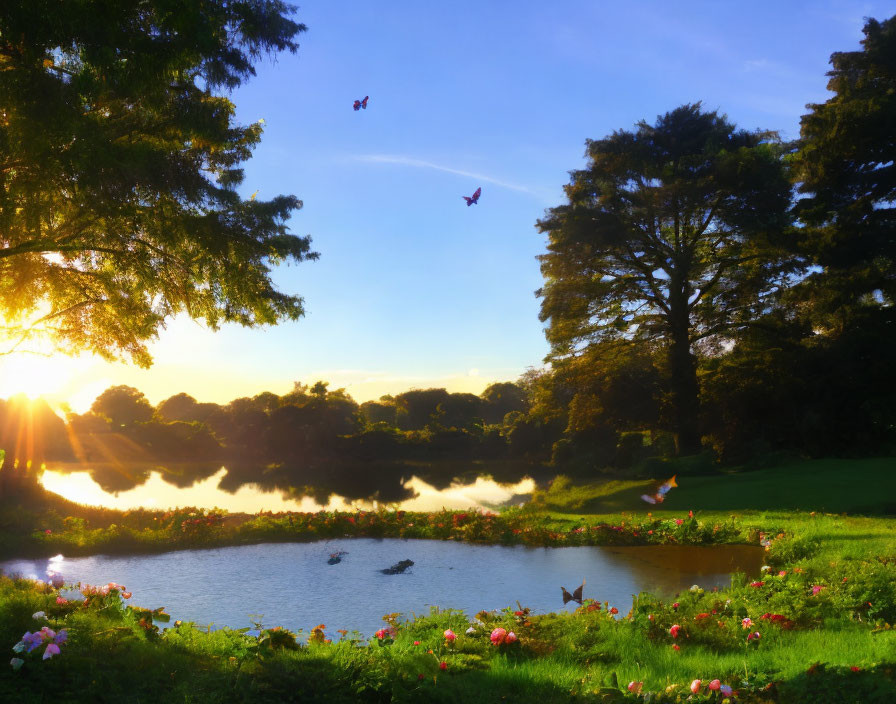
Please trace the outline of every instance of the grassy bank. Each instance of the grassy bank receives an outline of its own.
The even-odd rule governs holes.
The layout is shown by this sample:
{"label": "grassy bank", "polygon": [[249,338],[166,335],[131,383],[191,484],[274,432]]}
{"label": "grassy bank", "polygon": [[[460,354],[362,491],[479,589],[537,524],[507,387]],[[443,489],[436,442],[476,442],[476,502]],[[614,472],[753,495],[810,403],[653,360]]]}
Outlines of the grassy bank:
{"label": "grassy bank", "polygon": [[[438,538],[555,545],[742,542],[767,544],[767,570],[752,583],[737,575],[730,588],[716,592],[687,591],[668,601],[640,594],[630,614],[608,615],[608,605],[588,601],[574,613],[531,615],[517,604],[496,615],[437,612],[411,622],[390,616],[380,637],[367,643],[349,633],[330,643],[319,630],[306,634],[268,628],[257,635],[226,629],[210,632],[185,623],[159,633],[150,614],[126,604],[140,601],[139,592],[126,601],[118,587],[60,604],[53,586],[0,577],[0,645],[24,662],[18,671],[0,666],[0,701],[46,702],[471,701],[564,702],[724,702],[723,689],[709,690],[709,682],[732,688],[731,702],[868,703],[896,701],[896,519],[884,516],[849,516],[822,510],[836,500],[854,506],[871,495],[884,505],[887,465],[871,462],[854,465],[850,480],[825,493],[823,471],[843,472],[842,464],[814,465],[817,488],[783,496],[802,483],[784,475],[776,485],[769,469],[735,476],[683,477],[660,511],[610,508],[628,492],[636,500],[645,485],[576,485],[561,481],[535,498],[534,506],[496,516],[471,512],[409,513],[287,514],[232,517],[185,512],[112,512],[36,502],[4,516],[39,552],[99,552],[131,546],[143,550],[353,535]],[[43,627],[67,633],[58,655],[42,661],[46,643],[23,655],[11,650],[23,635]],[[515,633],[516,641],[491,642],[495,628]],[[740,511],[725,504],[726,495],[754,502]]]}

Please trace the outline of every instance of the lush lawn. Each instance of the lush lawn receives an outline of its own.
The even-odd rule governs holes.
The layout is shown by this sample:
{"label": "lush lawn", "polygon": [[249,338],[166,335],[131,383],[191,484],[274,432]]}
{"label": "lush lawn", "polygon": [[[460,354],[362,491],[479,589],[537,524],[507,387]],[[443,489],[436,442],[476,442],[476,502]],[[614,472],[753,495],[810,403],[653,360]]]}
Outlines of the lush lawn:
{"label": "lush lawn", "polygon": [[[857,460],[831,459],[793,462],[770,468],[747,472],[727,472],[705,476],[678,475],[677,482],[679,486],[668,493],[662,509],[668,511],[686,511],[691,510],[740,512],[753,510],[776,511],[794,510],[876,515],[896,515],[896,458],[874,458]],[[539,494],[538,499],[546,509],[595,514],[625,511],[647,512],[652,507],[640,499],[642,493],[652,494],[657,484],[655,480],[611,481],[573,486],[567,481],[556,482],[552,488]],[[674,465],[669,469],[669,477],[676,471]],[[658,480],[670,478],[662,475]]]}
{"label": "lush lawn", "polygon": [[[341,642],[325,643],[322,636],[270,630],[257,635],[226,629],[209,633],[186,624],[158,634],[145,613],[128,607],[117,590],[60,605],[51,586],[0,578],[0,646],[25,662],[19,670],[0,666],[0,701],[45,702],[481,701],[723,702],[720,692],[710,693],[708,683],[716,679],[738,691],[737,702],[868,703],[896,701],[896,630],[887,624],[896,624],[896,519],[885,516],[852,516],[821,510],[845,506],[886,507],[891,461],[869,460],[851,464],[831,461],[730,475],[683,477],[659,512],[637,498],[652,482],[575,486],[561,481],[538,498],[535,507],[498,516],[458,512],[423,514],[288,514],[255,516],[233,523],[196,515],[134,512],[128,515],[74,508],[75,518],[66,520],[66,505],[19,507],[28,520],[19,524],[11,508],[2,516],[37,548],[53,551],[62,546],[89,552],[110,546],[146,548],[268,540],[306,539],[344,532],[545,544],[757,542],[770,539],[765,576],[751,584],[736,576],[730,588],[718,592],[688,591],[666,602],[641,594],[630,615],[608,616],[606,606],[587,602],[575,613],[530,616],[511,604],[504,613],[483,615],[468,635],[474,614],[436,613],[409,623],[393,619],[394,633],[367,645],[348,634]],[[26,655],[11,650],[23,634],[43,627],[67,631],[61,654],[42,662],[45,644]],[[497,626],[518,635],[516,642],[493,645],[489,636]],[[626,690],[630,681],[643,683],[641,695]],[[688,687],[694,679],[703,680],[695,698]],[[450,643],[443,634],[449,627],[458,637]],[[31,617],[42,610],[49,619]]]}

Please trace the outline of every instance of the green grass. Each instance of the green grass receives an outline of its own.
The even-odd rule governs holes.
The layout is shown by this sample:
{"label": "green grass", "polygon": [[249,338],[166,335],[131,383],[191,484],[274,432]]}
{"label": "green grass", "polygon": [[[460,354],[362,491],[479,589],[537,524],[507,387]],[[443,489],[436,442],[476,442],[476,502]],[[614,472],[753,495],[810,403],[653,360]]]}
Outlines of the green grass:
{"label": "green grass", "polygon": [[[43,609],[51,616],[51,626],[69,628],[70,640],[52,661],[30,660],[16,673],[0,659],[0,701],[43,702],[468,702],[647,702],[625,690],[629,680],[642,681],[652,704],[721,701],[702,694],[688,701],[690,681],[718,679],[740,690],[737,702],[815,704],[871,704],[896,701],[896,588],[896,519],[884,515],[893,496],[894,460],[828,460],[739,474],[684,478],[658,511],[637,499],[652,482],[619,482],[574,485],[562,480],[538,496],[533,507],[497,518],[470,517],[452,525],[454,513],[413,514],[417,537],[470,538],[499,542],[521,540],[557,544],[604,540],[641,541],[648,526],[657,527],[656,542],[757,541],[760,530],[774,537],[765,560],[772,569],[755,588],[736,576],[730,588],[714,593],[686,592],[675,598],[680,605],[641,594],[628,618],[611,619],[600,609],[518,618],[509,608],[471,636],[464,634],[473,616],[445,611],[400,624],[392,645],[368,644],[351,638],[330,644],[310,642],[307,635],[250,634],[226,629],[209,633],[185,623],[160,635],[139,625],[139,615],[114,596],[88,606],[57,605],[51,588],[0,577],[0,648],[11,648],[24,632],[41,626],[30,615]],[[170,528],[152,528],[153,512],[118,514],[74,507],[85,524],[31,537],[49,551],[78,539],[85,553],[135,540],[138,547],[180,546],[180,514],[170,519]],[[403,531],[396,515],[325,515],[313,517],[256,516],[239,526],[206,536],[209,545],[248,540],[309,539],[308,531]],[[70,507],[58,502],[42,510],[39,498],[1,515],[27,533],[52,512],[60,522]],[[496,624],[517,631],[519,642],[496,649],[487,636]],[[788,628],[761,617],[765,613],[785,616]],[[450,626],[459,639],[450,647],[441,633]],[[843,515],[844,507],[858,507],[869,516]],[[748,646],[745,637],[755,627],[763,636]],[[673,640],[668,629],[674,624],[683,628],[679,639]],[[755,622],[748,631],[740,627],[747,615]],[[590,530],[604,524],[621,530]],[[292,647],[270,647],[277,640]]]}
{"label": "green grass", "polygon": [[[667,511],[693,510],[738,512],[751,510],[778,511],[794,510],[875,515],[896,515],[896,458],[873,458],[860,460],[832,459],[793,462],[770,468],[748,472],[730,472],[705,476],[677,476],[678,487],[671,490],[660,508]],[[652,507],[639,498],[642,493],[652,494],[659,480],[669,479],[665,476],[652,480],[616,480],[575,486],[564,480],[535,497],[539,504],[550,510],[596,514],[624,511],[648,512]]]}

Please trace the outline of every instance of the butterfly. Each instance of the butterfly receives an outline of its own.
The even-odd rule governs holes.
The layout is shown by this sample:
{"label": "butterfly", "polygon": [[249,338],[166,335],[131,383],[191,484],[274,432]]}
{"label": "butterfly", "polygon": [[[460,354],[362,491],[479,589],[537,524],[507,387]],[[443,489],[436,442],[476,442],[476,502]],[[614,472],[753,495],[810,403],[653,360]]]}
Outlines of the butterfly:
{"label": "butterfly", "polygon": [[574,601],[581,605],[583,600],[582,594],[585,583],[584,577],[582,584],[571,594],[563,587],[561,587],[563,601],[564,605],[570,601]]}
{"label": "butterfly", "polygon": [[369,96],[365,96],[363,100],[355,100],[353,104],[353,108],[356,112],[360,109],[366,109]]}
{"label": "butterfly", "polygon": [[480,186],[473,194],[472,197],[463,196],[464,200],[466,201],[466,205],[469,206],[473,204],[477,204],[482,190]]}
{"label": "butterfly", "polygon": [[642,494],[641,499],[648,503],[653,504],[662,503],[664,500],[666,495],[670,489],[678,486],[676,482],[676,475],[673,475],[673,477],[662,484],[658,487],[657,492],[653,495]]}

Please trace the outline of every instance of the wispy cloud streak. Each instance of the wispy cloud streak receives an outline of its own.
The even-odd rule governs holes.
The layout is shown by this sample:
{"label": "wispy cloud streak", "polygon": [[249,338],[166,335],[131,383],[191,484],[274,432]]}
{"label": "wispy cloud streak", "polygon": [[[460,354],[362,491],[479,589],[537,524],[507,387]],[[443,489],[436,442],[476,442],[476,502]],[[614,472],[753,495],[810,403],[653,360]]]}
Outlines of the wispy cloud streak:
{"label": "wispy cloud streak", "polygon": [[475,180],[490,183],[500,187],[537,196],[538,194],[529,188],[490,177],[485,175],[444,166],[423,160],[397,155],[380,154],[356,155],[355,160],[368,163],[380,163],[431,169],[462,176],[468,177]]}

